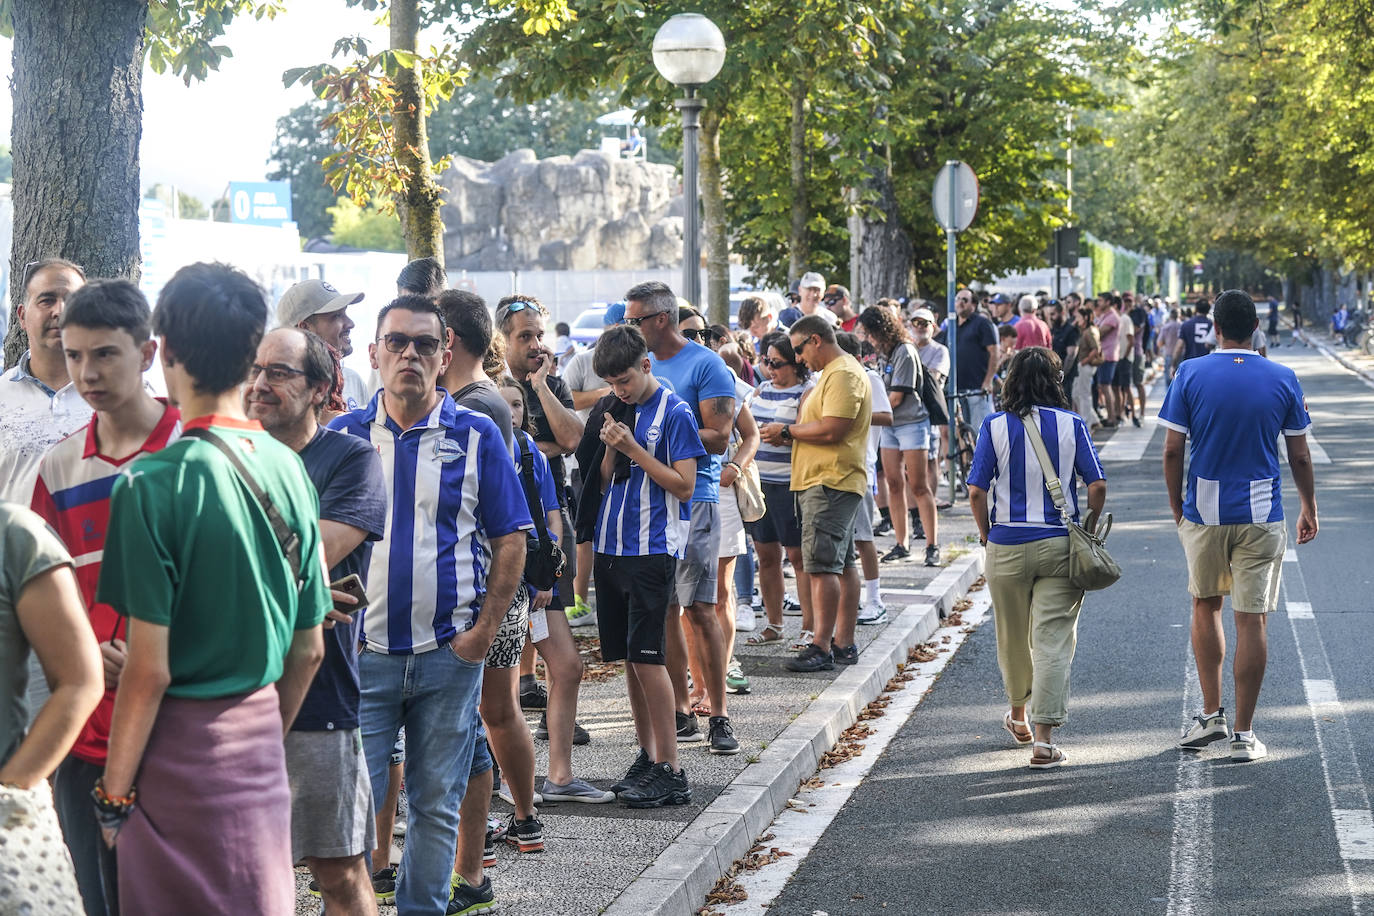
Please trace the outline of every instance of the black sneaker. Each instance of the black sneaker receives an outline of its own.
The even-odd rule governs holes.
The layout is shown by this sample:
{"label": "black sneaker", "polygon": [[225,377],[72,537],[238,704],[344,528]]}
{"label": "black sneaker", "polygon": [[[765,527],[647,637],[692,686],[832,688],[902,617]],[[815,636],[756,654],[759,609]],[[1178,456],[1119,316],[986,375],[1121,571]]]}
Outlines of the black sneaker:
{"label": "black sneaker", "polygon": [[874,532],[875,536],[884,535],[891,533],[893,528],[890,518],[883,517],[874,528]]}
{"label": "black sneaker", "polygon": [[396,866],[389,866],[373,872],[371,879],[375,896],[378,904],[393,904],[396,896],[396,887],[398,872]]}
{"label": "black sneaker", "polygon": [[926,536],[924,531],[923,524],[918,513],[912,512],[910,516],[911,520],[912,539],[916,540],[924,540]]}
{"label": "black sneaker", "polygon": [[713,716],[708,719],[709,749],[710,753],[718,755],[733,755],[740,752],[740,744],[734,736],[732,727],[728,717],[720,716]]}
{"label": "black sneaker", "polygon": [[500,908],[495,901],[490,878],[485,876],[481,884],[477,886],[470,885],[462,876],[455,873],[451,889],[451,895],[445,912],[447,916],[474,916],[495,911]]}
{"label": "black sneaker", "polygon": [[522,853],[542,852],[544,848],[542,837],[542,822],[532,815],[522,820],[512,814],[509,819],[504,839],[507,844],[514,846]]}
{"label": "black sneaker", "polygon": [[689,804],[691,800],[691,791],[687,783],[684,770],[673,771],[671,765],[665,762],[654,764],[648,775],[636,786],[622,795],[620,799],[632,808],[652,808],[673,805],[682,805]]}
{"label": "black sneaker", "polygon": [[536,681],[529,689],[521,688],[519,695],[519,702],[522,709],[537,709],[544,710],[547,706],[547,691],[545,687]]}
{"label": "black sneaker", "polygon": [[[572,743],[578,746],[583,746],[589,744],[591,739],[589,734],[585,729],[575,722]],[[547,713],[541,715],[541,720],[534,733],[534,738],[540,740],[548,740]]]}
{"label": "black sneaker", "polygon": [[817,645],[812,643],[799,654],[788,660],[786,666],[790,671],[805,672],[810,672],[826,670],[833,670],[835,662],[831,653],[823,650]]}
{"label": "black sneaker", "polygon": [[646,752],[641,747],[635,759],[622,779],[610,787],[610,791],[618,795],[627,791],[636,785],[649,771],[652,767],[653,763]]}
{"label": "black sneaker", "polygon": [[924,565],[928,567],[936,567],[940,566],[940,549],[937,545],[931,544],[925,549]]}
{"label": "black sneaker", "polygon": [[694,743],[702,741],[704,737],[699,729],[696,716],[675,711],[677,743]]}
{"label": "black sneaker", "polygon": [[496,831],[489,826],[485,834],[482,865],[484,869],[495,866],[497,862],[496,847],[497,842]]}
{"label": "black sneaker", "polygon": [[882,556],[881,561],[885,563],[905,560],[910,557],[910,552],[907,547],[897,543],[892,549]]}
{"label": "black sneaker", "polygon": [[1132,422],[1135,427],[1140,428],[1142,425],[1141,417],[1134,415],[1132,417]]}
{"label": "black sneaker", "polygon": [[859,653],[856,644],[848,647],[842,647],[832,644],[832,652],[834,664],[842,666],[851,666],[857,663]]}

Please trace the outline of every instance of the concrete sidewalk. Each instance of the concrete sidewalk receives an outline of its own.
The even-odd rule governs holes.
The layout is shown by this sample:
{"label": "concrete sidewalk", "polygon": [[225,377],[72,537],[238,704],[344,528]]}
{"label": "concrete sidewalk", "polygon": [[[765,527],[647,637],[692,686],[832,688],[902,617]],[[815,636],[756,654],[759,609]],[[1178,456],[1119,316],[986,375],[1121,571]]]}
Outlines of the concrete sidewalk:
{"label": "concrete sidewalk", "polygon": [[[918,560],[882,565],[882,590],[891,623],[858,628],[859,665],[803,675],[786,670],[787,646],[798,635],[801,617],[785,617],[787,641],[767,646],[747,646],[747,633],[739,633],[735,650],[751,683],[751,694],[730,697],[729,713],[742,749],[738,756],[712,756],[704,743],[680,746],[681,761],[693,790],[692,805],[654,810],[632,810],[620,805],[541,805],[545,852],[521,855],[512,847],[499,848],[497,865],[487,871],[502,911],[531,915],[692,913],[704,904],[706,893],[767,826],[863,707],[879,693],[910,647],[931,637],[942,616],[982,572],[982,552],[966,502],[939,514],[945,567],[927,569]],[[582,683],[578,720],[593,736],[590,745],[572,749],[575,774],[603,788],[621,777],[637,752],[621,666],[615,665]],[[298,914],[318,913],[318,902],[304,894],[309,875],[298,869]],[[547,768],[547,742],[536,741],[536,786]],[[511,807],[493,798],[493,815],[506,816]],[[893,545],[890,536],[877,539],[880,555]],[[924,542],[915,541],[913,555],[923,553]],[[788,594],[795,594],[795,581],[786,579]],[[594,636],[594,627],[573,632]],[[528,715],[532,728],[539,715]]]}

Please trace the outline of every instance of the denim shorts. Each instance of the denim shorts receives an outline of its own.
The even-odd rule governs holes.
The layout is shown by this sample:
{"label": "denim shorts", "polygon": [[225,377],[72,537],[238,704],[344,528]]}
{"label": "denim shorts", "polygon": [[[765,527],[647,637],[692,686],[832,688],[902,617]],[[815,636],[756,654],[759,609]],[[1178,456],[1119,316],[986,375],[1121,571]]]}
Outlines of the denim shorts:
{"label": "denim shorts", "polygon": [[928,449],[932,427],[928,419],[898,426],[879,427],[879,448],[908,451]]}
{"label": "denim shorts", "polygon": [[1096,380],[1099,386],[1112,386],[1114,382],[1116,371],[1116,361],[1105,361],[1097,366],[1096,375]]}

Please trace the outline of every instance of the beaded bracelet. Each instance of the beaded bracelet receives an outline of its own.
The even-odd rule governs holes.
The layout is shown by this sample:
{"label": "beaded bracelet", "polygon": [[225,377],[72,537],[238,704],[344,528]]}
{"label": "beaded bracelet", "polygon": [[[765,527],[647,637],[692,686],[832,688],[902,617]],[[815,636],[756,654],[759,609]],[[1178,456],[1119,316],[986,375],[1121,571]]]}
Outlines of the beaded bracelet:
{"label": "beaded bracelet", "polygon": [[103,785],[103,779],[98,779],[92,790],[91,796],[98,810],[110,813],[125,813],[134,807],[137,797],[137,787],[131,787],[128,796],[112,796],[107,794]]}

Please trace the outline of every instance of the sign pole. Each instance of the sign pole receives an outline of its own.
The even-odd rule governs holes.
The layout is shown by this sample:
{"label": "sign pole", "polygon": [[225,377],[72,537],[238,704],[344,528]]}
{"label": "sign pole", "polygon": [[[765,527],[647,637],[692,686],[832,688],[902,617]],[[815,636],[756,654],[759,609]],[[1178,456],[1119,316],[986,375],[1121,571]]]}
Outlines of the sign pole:
{"label": "sign pole", "polygon": [[[955,410],[957,398],[957,342],[958,322],[955,302],[956,290],[956,233],[953,222],[947,229],[947,326],[949,330],[946,336],[950,359],[951,370],[947,380],[947,413],[950,419],[948,428],[949,448],[947,472],[949,488],[949,502],[955,502],[956,476],[956,463],[958,459],[958,430]],[[950,215],[957,213],[957,182],[953,179],[957,163],[947,161],[946,168],[950,173],[949,198]]]}

